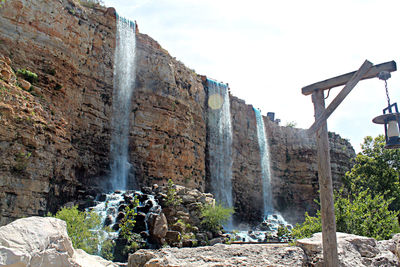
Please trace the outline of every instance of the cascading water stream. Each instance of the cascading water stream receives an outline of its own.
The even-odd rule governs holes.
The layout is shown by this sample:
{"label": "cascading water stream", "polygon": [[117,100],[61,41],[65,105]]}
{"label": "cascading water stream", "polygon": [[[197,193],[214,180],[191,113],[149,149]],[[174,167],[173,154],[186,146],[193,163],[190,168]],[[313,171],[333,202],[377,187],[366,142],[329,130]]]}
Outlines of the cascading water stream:
{"label": "cascading water stream", "polygon": [[261,170],[263,190],[263,211],[264,221],[269,224],[269,228],[273,231],[277,231],[278,227],[282,225],[291,227],[279,213],[274,209],[273,204],[271,182],[270,157],[269,150],[265,128],[264,121],[261,112],[253,107],[255,113],[257,125],[257,132],[259,148],[260,152],[261,164]]}
{"label": "cascading water stream", "polygon": [[[233,207],[232,192],[232,132],[230,106],[229,95],[227,85],[208,79],[207,78],[208,90],[208,140],[209,162],[209,166],[211,181],[212,192],[216,200],[223,205],[231,208]],[[233,229],[232,221],[229,221],[225,227],[227,229]]]}
{"label": "cascading water stream", "polygon": [[274,211],[272,200],[271,180],[270,161],[269,149],[268,146],[263,118],[259,110],[253,108],[255,113],[257,125],[257,134],[260,153],[261,163],[262,186],[263,190],[263,213],[264,217],[268,216],[268,215],[273,213]]}
{"label": "cascading water stream", "polygon": [[[112,130],[110,148],[111,161],[111,190],[127,190],[128,178],[131,166],[129,162],[128,145],[129,147],[129,128],[131,99],[135,86],[136,69],[135,64],[136,37],[135,30],[135,23],[117,15],[117,23],[116,44],[114,60],[114,82],[113,95],[111,128]],[[136,181],[131,181],[134,185]]]}

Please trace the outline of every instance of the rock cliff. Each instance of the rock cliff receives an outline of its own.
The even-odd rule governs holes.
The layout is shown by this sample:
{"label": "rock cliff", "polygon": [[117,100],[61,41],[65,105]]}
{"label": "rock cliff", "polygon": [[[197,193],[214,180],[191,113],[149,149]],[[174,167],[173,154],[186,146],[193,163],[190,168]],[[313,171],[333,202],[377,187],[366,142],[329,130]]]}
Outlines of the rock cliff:
{"label": "rock cliff", "polygon": [[[37,74],[38,78],[29,88],[21,89],[24,85],[23,76],[13,80],[0,79],[0,108],[0,226],[21,216],[42,215],[49,211],[53,212],[63,203],[93,198],[100,191],[109,176],[110,119],[112,98],[115,37],[116,26],[114,9],[97,6],[85,7],[75,0],[47,1],[12,0],[6,2],[0,10],[0,67],[13,75],[19,69],[27,69]],[[137,33],[137,65],[136,86],[133,98],[129,144],[130,160],[133,166],[131,176],[135,176],[140,186],[150,186],[155,183],[165,184],[170,177],[175,183],[205,191],[208,187],[206,148],[206,106],[207,91],[199,75],[168,54],[158,43],[146,35]],[[265,119],[271,150],[275,207],[285,215],[293,215],[290,221],[294,222],[300,220],[305,210],[315,211],[313,202],[318,188],[315,143],[304,135],[302,130],[278,126]],[[233,193],[237,217],[252,222],[261,220],[261,204],[260,157],[258,147],[255,116],[252,107],[235,97],[231,96],[231,107],[233,134]],[[336,183],[340,183],[340,177],[350,167],[349,160],[354,154],[350,144],[332,133],[331,138],[331,149],[333,172]]]}
{"label": "rock cliff", "polygon": [[[274,207],[291,223],[296,223],[302,221],[305,210],[313,215],[318,207],[314,201],[318,196],[318,179],[316,147],[315,139],[306,135],[305,130],[281,126],[264,116],[264,122],[270,151],[271,179]],[[236,217],[239,222],[243,216],[254,222],[260,221],[262,209],[262,190],[260,158],[257,136],[256,119],[253,108],[242,100],[231,96],[231,108],[233,132],[233,174],[234,200],[237,213]],[[329,133],[331,161],[334,187],[338,188],[341,184],[341,178],[352,166],[351,160],[355,155],[354,149],[348,141],[333,133]]]}

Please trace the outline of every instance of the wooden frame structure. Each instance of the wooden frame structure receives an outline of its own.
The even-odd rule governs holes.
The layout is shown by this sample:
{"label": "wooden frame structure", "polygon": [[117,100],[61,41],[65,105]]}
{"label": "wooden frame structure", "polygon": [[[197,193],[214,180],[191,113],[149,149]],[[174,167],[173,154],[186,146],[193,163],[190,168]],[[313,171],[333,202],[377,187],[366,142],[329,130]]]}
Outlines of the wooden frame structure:
{"label": "wooden frame structure", "polygon": [[[329,117],[342,102],[345,98],[357,84],[360,80],[372,78],[376,77],[382,71],[392,72],[397,70],[396,63],[392,61],[373,66],[367,59],[357,71],[349,73],[309,85],[302,88],[302,94],[307,95],[312,94],[312,101],[314,105],[315,121],[312,126],[308,129],[308,134],[312,135],[316,134],[318,169],[318,175],[320,194],[322,228],[323,248],[324,266],[331,267],[335,267],[339,266],[337,248],[336,229],[336,225],[334,209],[333,192],[331,168],[330,162],[329,143],[327,125],[327,120]],[[326,109],[325,105],[324,90],[330,89],[342,85],[346,85],[344,87]]]}

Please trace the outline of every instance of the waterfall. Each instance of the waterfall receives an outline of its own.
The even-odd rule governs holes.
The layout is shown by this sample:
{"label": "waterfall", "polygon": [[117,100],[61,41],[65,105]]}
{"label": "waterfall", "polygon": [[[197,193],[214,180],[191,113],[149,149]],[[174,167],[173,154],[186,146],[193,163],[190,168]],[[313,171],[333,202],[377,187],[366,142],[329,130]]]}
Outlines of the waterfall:
{"label": "waterfall", "polygon": [[259,148],[260,152],[261,164],[261,170],[263,189],[263,211],[264,221],[269,225],[269,229],[276,232],[281,224],[290,228],[293,226],[288,224],[279,212],[275,211],[272,201],[271,175],[270,166],[270,157],[269,150],[265,128],[263,118],[260,111],[254,108],[253,108],[255,113],[257,126],[257,132]]}
{"label": "waterfall", "polygon": [[[233,208],[232,191],[232,131],[229,95],[227,85],[208,79],[207,78],[208,90],[208,141],[209,163],[209,168],[211,179],[211,189],[217,202],[221,203],[223,206]],[[232,222],[229,222],[226,228],[232,228]]]}
{"label": "waterfall", "polygon": [[273,213],[274,211],[272,200],[271,179],[270,162],[270,158],[268,144],[266,136],[265,126],[264,123],[263,118],[259,110],[253,108],[255,113],[257,126],[257,134],[260,153],[261,163],[261,169],[263,196],[263,213],[265,217]]}
{"label": "waterfall", "polygon": [[128,148],[129,144],[129,128],[131,99],[135,84],[135,52],[136,46],[135,23],[128,20],[117,15],[117,21],[116,44],[114,60],[114,73],[113,96],[112,106],[111,133],[110,155],[111,157],[111,190],[127,190],[128,178],[131,165],[129,162]]}

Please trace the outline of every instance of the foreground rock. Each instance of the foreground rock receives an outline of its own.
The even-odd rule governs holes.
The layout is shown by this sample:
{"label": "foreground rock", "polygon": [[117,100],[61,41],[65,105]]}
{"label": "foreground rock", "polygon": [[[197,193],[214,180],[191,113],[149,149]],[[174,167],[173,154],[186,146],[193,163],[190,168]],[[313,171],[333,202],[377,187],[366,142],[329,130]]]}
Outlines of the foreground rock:
{"label": "foreground rock", "polygon": [[82,250],[74,250],[71,241],[68,236],[65,222],[55,218],[30,217],[28,218],[20,219],[0,228],[0,266],[8,265],[17,266],[24,266],[37,267],[41,266],[52,267],[67,267],[71,266],[76,267],[82,266],[99,267],[106,267],[119,266],[109,261],[107,261],[97,256],[90,255]]}
{"label": "foreground rock", "polygon": [[165,248],[157,251],[147,250],[140,250],[129,256],[128,266],[205,266],[293,266],[303,266],[306,262],[306,256],[301,248],[278,245],[233,245],[216,244],[216,245],[207,247],[187,248],[177,249],[179,248]]}
{"label": "foreground rock", "polygon": [[[229,245],[219,244],[209,247],[187,248],[180,249],[176,248],[165,248],[157,251],[151,250],[140,250],[129,256],[128,266],[150,266],[154,267],[161,266],[271,266],[313,266],[320,267],[324,266],[322,251],[321,233],[317,233],[311,238],[298,240],[296,246],[264,244],[254,245]],[[399,266],[400,238],[400,234],[394,236],[392,240],[378,241],[372,238],[365,237],[342,233],[337,233],[339,258],[340,266]]]}
{"label": "foreground rock", "polygon": [[[376,239],[343,233],[337,233],[338,248],[339,262],[340,266],[399,266],[399,260],[396,254],[399,255],[397,247],[400,239],[400,235],[398,234],[394,236],[392,240],[376,241]],[[298,240],[297,245],[303,249],[308,258],[308,263],[314,266],[324,266],[323,262],[322,247],[322,237],[321,233],[316,233],[311,238]]]}

